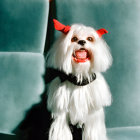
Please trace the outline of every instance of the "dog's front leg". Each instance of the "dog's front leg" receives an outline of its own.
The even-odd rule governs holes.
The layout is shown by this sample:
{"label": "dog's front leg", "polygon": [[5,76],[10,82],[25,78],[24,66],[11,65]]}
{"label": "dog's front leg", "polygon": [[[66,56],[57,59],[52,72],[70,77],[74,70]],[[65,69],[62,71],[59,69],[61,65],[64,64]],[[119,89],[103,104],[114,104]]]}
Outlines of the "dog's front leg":
{"label": "dog's front leg", "polygon": [[54,120],[51,126],[49,133],[49,140],[72,140],[72,136],[68,123],[66,116],[66,113],[62,113],[58,115]]}
{"label": "dog's front leg", "polygon": [[87,117],[87,121],[85,122],[83,134],[82,139],[85,140],[107,140],[106,131],[106,129],[104,119],[104,113],[103,108],[100,109],[94,112]]}

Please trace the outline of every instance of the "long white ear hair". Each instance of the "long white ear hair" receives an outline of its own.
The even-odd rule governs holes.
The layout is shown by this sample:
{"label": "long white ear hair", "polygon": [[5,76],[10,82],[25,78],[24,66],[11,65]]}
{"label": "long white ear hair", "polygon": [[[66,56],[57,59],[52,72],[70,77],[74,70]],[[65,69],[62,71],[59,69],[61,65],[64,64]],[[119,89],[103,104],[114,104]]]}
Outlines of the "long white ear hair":
{"label": "long white ear hair", "polygon": [[107,44],[103,39],[99,37],[100,38],[97,38],[96,42],[95,42],[93,51],[94,55],[93,53],[94,57],[94,65],[93,67],[94,71],[101,72],[105,72],[112,64],[113,59],[112,58],[110,51],[110,49]]}
{"label": "long white ear hair", "polygon": [[46,66],[49,67],[55,68],[61,70],[65,71],[67,74],[72,72],[72,70],[71,57],[73,52],[73,48],[69,47],[71,42],[71,38],[73,34],[73,30],[70,30],[67,35],[63,34],[59,37],[53,45],[51,49],[49,51],[46,57]]}

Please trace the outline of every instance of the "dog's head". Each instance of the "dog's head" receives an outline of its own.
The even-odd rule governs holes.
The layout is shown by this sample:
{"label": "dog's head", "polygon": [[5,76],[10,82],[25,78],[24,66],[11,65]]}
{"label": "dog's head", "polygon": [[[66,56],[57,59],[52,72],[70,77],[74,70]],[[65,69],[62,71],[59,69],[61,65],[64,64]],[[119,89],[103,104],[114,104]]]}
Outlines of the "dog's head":
{"label": "dog's head", "polygon": [[59,38],[54,44],[50,50],[48,54],[47,60],[47,66],[50,67],[56,68],[60,70],[62,70],[68,74],[70,73],[79,74],[89,74],[95,72],[102,72],[106,71],[112,63],[112,56],[111,56],[109,48],[106,43],[101,37],[103,33],[107,31],[103,29],[97,31],[93,28],[78,24],[75,24],[70,27],[71,26],[64,26],[67,28],[60,28],[63,33]]}

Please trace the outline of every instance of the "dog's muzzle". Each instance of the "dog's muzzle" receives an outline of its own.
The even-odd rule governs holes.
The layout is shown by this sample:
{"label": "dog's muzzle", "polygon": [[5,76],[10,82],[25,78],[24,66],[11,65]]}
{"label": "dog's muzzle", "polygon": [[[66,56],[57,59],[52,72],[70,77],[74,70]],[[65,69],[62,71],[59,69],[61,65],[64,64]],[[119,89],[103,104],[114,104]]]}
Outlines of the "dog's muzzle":
{"label": "dog's muzzle", "polygon": [[82,63],[87,61],[91,59],[90,58],[89,51],[87,49],[83,48],[82,48],[78,50],[76,50],[74,51],[73,56],[73,60],[78,63]]}

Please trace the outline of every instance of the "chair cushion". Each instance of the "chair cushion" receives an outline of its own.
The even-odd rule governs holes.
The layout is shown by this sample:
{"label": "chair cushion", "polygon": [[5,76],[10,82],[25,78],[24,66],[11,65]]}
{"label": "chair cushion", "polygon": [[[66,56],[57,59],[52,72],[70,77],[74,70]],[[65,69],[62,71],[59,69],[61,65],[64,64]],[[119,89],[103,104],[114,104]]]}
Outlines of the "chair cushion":
{"label": "chair cushion", "polygon": [[110,128],[107,130],[108,134],[109,140],[140,140],[140,126],[134,126],[132,127],[122,127],[114,128]]}
{"label": "chair cushion", "polygon": [[0,3],[0,51],[10,51],[35,52],[39,52],[43,53],[45,40],[47,25],[48,16],[49,4],[48,0],[1,0]]}
{"label": "chair cushion", "polygon": [[20,53],[0,52],[0,132],[7,133],[11,133],[14,128],[22,121],[27,110],[34,104],[39,102],[40,100],[40,94],[43,92],[44,88],[44,81],[42,75],[43,77],[44,71],[44,56],[38,53]]}

